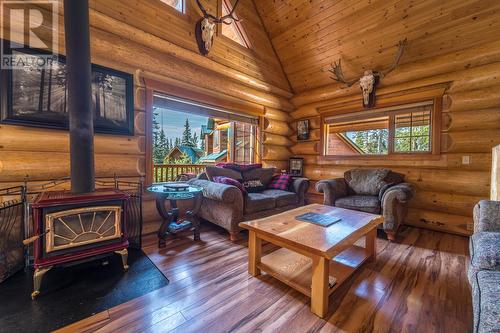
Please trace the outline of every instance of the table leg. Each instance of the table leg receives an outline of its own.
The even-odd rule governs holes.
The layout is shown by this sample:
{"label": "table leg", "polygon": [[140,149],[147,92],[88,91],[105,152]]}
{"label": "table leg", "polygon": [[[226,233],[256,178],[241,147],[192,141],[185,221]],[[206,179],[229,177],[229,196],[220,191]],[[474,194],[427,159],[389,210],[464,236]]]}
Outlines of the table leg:
{"label": "table leg", "polygon": [[312,259],[312,272],[311,295],[311,311],[320,317],[325,317],[328,311],[329,291],[329,260],[326,258],[318,256],[314,256]]}
{"label": "table leg", "polygon": [[261,274],[261,272],[257,265],[260,263],[261,257],[261,239],[257,237],[256,232],[249,230],[249,239],[248,243],[249,251],[249,265],[248,269],[250,274],[255,277]]}
{"label": "table leg", "polygon": [[367,260],[368,262],[372,262],[376,260],[376,245],[377,229],[375,228],[366,234],[365,239],[365,254],[366,254],[368,258]]}
{"label": "table leg", "polygon": [[166,246],[166,238],[169,233],[168,229],[170,224],[176,220],[178,216],[178,211],[175,200],[170,201],[171,206],[171,210],[167,211],[165,208],[165,199],[161,196],[157,196],[156,201],[156,205],[159,212],[162,218],[162,223],[158,231],[158,246],[161,248]]}
{"label": "table leg", "polygon": [[202,200],[202,194],[200,193],[195,197],[195,201],[193,209],[189,212],[190,218],[193,224],[194,234],[194,240],[196,241],[200,241],[200,220],[197,214],[200,208]]}

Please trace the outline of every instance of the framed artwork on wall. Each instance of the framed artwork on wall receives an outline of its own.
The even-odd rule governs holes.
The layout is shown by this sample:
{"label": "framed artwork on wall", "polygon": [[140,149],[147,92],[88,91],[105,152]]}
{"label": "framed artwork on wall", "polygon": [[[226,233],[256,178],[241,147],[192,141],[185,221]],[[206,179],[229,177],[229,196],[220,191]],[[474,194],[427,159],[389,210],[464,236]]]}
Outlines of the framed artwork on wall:
{"label": "framed artwork on wall", "polygon": [[299,120],[297,123],[297,140],[308,140],[309,138],[309,119],[305,119],[307,120]]}
{"label": "framed artwork on wall", "polygon": [[[13,59],[33,59],[20,68],[1,70],[1,122],[7,124],[64,129],[69,129],[69,117],[67,107],[68,92],[66,84],[65,57],[61,55],[44,67],[35,66],[37,55],[33,54],[33,50],[10,49]],[[94,115],[94,129],[96,133],[130,135],[134,133],[133,75],[97,65],[92,64],[92,111]],[[36,53],[45,53],[40,50]]]}
{"label": "framed artwork on wall", "polygon": [[303,175],[303,171],[304,159],[300,157],[291,157],[289,160],[289,174],[296,177],[302,177]]}

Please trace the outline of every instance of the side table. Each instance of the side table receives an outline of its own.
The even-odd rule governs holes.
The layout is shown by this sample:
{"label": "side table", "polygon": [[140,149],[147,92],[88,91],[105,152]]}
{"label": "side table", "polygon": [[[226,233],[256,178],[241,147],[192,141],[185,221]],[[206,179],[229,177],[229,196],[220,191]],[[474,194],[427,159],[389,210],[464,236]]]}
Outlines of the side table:
{"label": "side table", "polygon": [[[172,190],[165,187],[166,183],[157,183],[147,188],[147,192],[155,193],[156,197],[156,206],[159,213],[162,218],[162,223],[158,231],[158,246],[161,248],[166,246],[166,239],[168,235],[172,234],[174,235],[182,231],[193,228],[195,242],[200,240],[200,222],[197,214],[201,205],[202,197],[202,188],[190,185],[184,190]],[[194,205],[191,210],[188,210],[182,220],[179,220],[179,211],[177,207],[177,200],[189,200],[194,198]],[[165,201],[170,201],[170,210],[165,209]]]}

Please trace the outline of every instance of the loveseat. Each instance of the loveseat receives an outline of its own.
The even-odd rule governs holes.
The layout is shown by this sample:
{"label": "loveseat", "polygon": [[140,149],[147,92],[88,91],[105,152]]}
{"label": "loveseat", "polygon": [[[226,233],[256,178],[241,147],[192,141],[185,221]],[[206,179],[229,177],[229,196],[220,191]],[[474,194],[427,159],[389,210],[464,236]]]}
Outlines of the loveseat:
{"label": "loveseat", "polygon": [[321,180],[316,185],[316,190],[324,195],[324,204],[337,207],[377,214],[382,214],[384,218],[383,228],[386,233],[389,240],[395,240],[397,231],[407,214],[407,207],[409,200],[414,196],[414,190],[412,185],[408,183],[404,183],[404,175],[385,169],[353,169],[344,173],[344,178],[340,178],[328,180]]}
{"label": "loveseat", "polygon": [[500,201],[494,201],[482,200],[474,207],[474,233],[470,239],[470,255],[471,259],[468,272],[468,278],[472,289],[474,326],[473,331],[478,333],[495,332],[500,332]]}
{"label": "loveseat", "polygon": [[[212,166],[207,166],[206,172],[189,181],[189,183],[203,188],[203,198],[200,210],[198,214],[201,218],[223,227],[229,232],[231,240],[235,240],[240,232],[239,223],[243,221],[257,219],[279,213],[304,205],[306,192],[310,182],[305,178],[292,178],[286,189],[268,189],[267,187],[277,171],[275,168],[265,168],[259,167],[248,170],[236,170]],[[265,188],[257,192],[249,193],[242,192],[237,186],[214,182],[214,177],[225,177],[238,180],[243,183],[257,179],[261,181]]]}

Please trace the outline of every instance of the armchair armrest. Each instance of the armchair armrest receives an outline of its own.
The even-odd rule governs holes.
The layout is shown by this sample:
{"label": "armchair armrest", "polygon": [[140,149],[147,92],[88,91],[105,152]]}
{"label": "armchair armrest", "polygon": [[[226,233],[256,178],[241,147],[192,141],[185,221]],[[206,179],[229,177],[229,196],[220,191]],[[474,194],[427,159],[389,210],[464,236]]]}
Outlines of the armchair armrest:
{"label": "armchair armrest", "polygon": [[203,188],[203,196],[206,198],[227,203],[232,203],[240,197],[242,201],[242,193],[237,187],[230,185],[218,183],[202,179],[192,179],[187,183]]}
{"label": "armchair armrest", "polygon": [[500,232],[500,201],[482,200],[477,204],[475,205],[473,213],[474,219],[474,232],[485,231],[496,232]]}
{"label": "armchair armrest", "polygon": [[316,190],[320,193],[324,193],[324,204],[327,205],[334,206],[335,201],[340,198],[347,196],[348,193],[347,188],[347,184],[344,178],[338,178],[336,179],[326,180],[322,180],[316,183]]}
{"label": "armchair armrest", "polygon": [[385,186],[381,189],[379,194],[379,198],[383,205],[386,199],[389,200],[397,200],[400,202],[405,203],[412,198],[414,194],[414,189],[412,184],[406,183],[398,183],[400,184]]}
{"label": "armchair armrest", "polygon": [[306,193],[309,187],[309,179],[305,178],[294,178],[291,184],[290,189],[297,194],[298,198],[299,205],[305,205]]}

